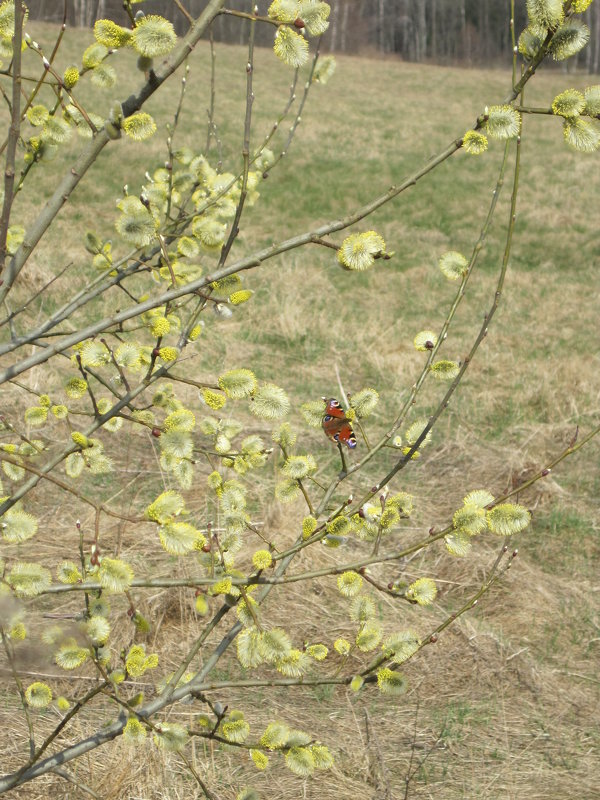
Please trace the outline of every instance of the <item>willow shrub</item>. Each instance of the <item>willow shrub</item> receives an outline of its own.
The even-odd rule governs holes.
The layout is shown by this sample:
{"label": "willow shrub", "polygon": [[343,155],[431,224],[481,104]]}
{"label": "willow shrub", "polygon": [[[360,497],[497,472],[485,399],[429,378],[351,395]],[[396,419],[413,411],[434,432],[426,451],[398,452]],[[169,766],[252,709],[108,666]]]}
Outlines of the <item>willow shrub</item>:
{"label": "willow shrub", "polygon": [[[251,708],[229,709],[214,697],[214,670],[229,649],[235,652],[219,692],[242,685],[348,685],[356,692],[404,693],[407,683],[402,666],[488,591],[514,559],[513,538],[529,526],[530,512],[512,499],[519,488],[498,498],[485,487],[466,487],[463,501],[439,532],[405,532],[415,503],[397,479],[432,441],[432,432],[487,332],[500,299],[511,247],[518,184],[522,114],[537,113],[562,116],[567,145],[584,152],[599,148],[600,87],[563,91],[547,110],[524,107],[521,93],[546,58],[567,59],[584,47],[590,34],[580,17],[591,1],[527,0],[529,26],[514,43],[513,81],[502,104],[483,106],[477,122],[407,179],[346,217],[241,256],[231,257],[247,207],[259,202],[264,180],[282,158],[269,147],[277,126],[253,148],[253,37],[257,25],[272,27],[274,55],[304,89],[283,104],[291,123],[286,154],[308,97],[334,70],[333,58],[319,56],[319,38],[328,27],[330,7],[319,0],[276,0],[267,8],[227,11],[224,0],[211,0],[181,39],[168,19],[142,12],[143,3],[124,2],[131,23],[125,28],[108,19],[96,22],[93,41],[63,73],[54,67],[62,32],[53,46],[35,42],[27,32],[27,12],[9,1],[0,4],[0,49],[7,69],[1,74],[11,119],[3,147],[5,174],[0,230],[0,382],[11,385],[12,401],[0,420],[2,474],[0,588],[0,629],[3,654],[27,736],[0,783],[1,791],[18,786],[119,737],[134,747],[151,746],[178,751],[206,796],[213,796],[185,755],[192,737],[224,742],[250,755],[258,771],[279,760],[303,778],[333,765],[336,747],[275,717],[259,730]],[[385,436],[369,442],[369,418],[379,402],[376,386],[325,400],[287,396],[285,373],[259,381],[250,362],[218,374],[197,375],[188,356],[203,347],[203,329],[234,313],[241,321],[253,300],[252,269],[277,264],[277,256],[308,244],[331,248],[332,263],[349,274],[400,258],[369,223],[368,216],[460,150],[481,158],[493,140],[502,140],[505,154],[496,189],[512,170],[512,206],[496,289],[468,355],[459,363],[444,355],[455,313],[463,298],[497,205],[497,190],[471,253],[439,253],[439,269],[457,289],[440,330],[421,330],[413,341],[423,360],[421,373],[399,407],[377,408],[387,422]],[[42,253],[48,230],[78,223],[62,209],[104,149],[108,160],[121,136],[142,143],[158,129],[144,103],[179,73],[183,77],[180,103],[168,132],[164,164],[147,164],[140,194],[124,194],[114,209],[114,241],[81,229],[79,269],[87,276],[84,284],[49,281],[34,294],[26,278],[31,255]],[[185,94],[185,59],[221,13],[237,15],[249,31],[242,158],[222,165],[211,118],[206,148],[182,139],[176,125]],[[424,607],[437,602],[436,575],[406,581],[397,564],[408,554],[445,548],[449,557],[467,556],[476,537],[498,537],[498,559],[474,596],[433,630],[403,628],[402,604]],[[288,586],[318,577],[332,582],[341,600],[332,612],[351,619],[352,637],[334,639],[324,622],[316,641],[303,642],[298,620],[280,628],[270,620],[269,594],[284,604]],[[157,586],[196,597],[193,642],[174,669],[167,669],[148,644],[155,621],[145,601]],[[161,475],[148,473],[133,501],[103,500],[104,482],[122,466],[124,437],[154,442]],[[289,514],[287,539],[254,524],[251,513],[265,497],[260,471],[276,469],[275,502],[303,502],[304,515]],[[296,433],[305,422],[322,430],[339,450],[341,472],[316,479],[319,453],[305,453]],[[58,685],[21,674],[28,646],[40,645],[66,677]],[[121,101],[115,66],[123,49],[136,52],[141,88]],[[46,497],[92,521],[65,532],[56,518],[39,519]],[[80,89],[89,80],[112,99],[107,119],[82,103]],[[336,548],[329,566],[311,571],[295,566],[299,555],[324,545]],[[98,725],[87,738],[64,744],[72,719],[89,712]],[[42,206],[30,180],[40,170],[56,170],[54,191]],[[385,628],[375,610],[381,593],[398,604],[397,626]],[[65,560],[50,564],[39,555],[37,541],[60,539]],[[422,387],[439,381],[439,404],[432,415],[419,411]],[[166,720],[172,705],[192,702],[196,711],[189,726]],[[25,226],[13,210],[29,188],[36,213]],[[38,81],[20,81],[23,51],[37,58]],[[128,533],[126,555],[112,532],[115,521]],[[47,619],[73,597],[67,621]],[[186,560],[185,577],[172,577],[172,560]],[[68,167],[61,172],[51,158],[64,148]],[[93,680],[69,682],[74,670]],[[256,796],[247,786],[238,797]],[[548,473],[548,464],[528,484]],[[579,447],[572,444],[555,462]],[[303,419],[290,411],[301,405]]]}

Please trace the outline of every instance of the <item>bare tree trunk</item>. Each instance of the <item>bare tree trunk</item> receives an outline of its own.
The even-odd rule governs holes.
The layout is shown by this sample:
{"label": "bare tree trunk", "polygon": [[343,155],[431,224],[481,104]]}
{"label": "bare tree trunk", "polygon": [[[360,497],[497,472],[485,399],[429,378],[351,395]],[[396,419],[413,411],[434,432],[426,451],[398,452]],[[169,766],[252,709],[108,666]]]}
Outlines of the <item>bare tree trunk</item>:
{"label": "bare tree trunk", "polygon": [[431,0],[431,58],[435,61],[437,58],[438,53],[437,50],[437,0]]}
{"label": "bare tree trunk", "polygon": [[339,25],[340,5],[339,0],[332,0],[331,5],[332,9],[331,13],[330,38],[330,51],[334,53],[337,49],[337,44]]}
{"label": "bare tree trunk", "polygon": [[463,57],[470,64],[472,59],[470,30],[467,25],[466,14],[466,7],[465,0],[460,0],[460,5],[459,9],[460,15],[461,35],[463,50]]}
{"label": "bare tree trunk", "polygon": [[426,22],[426,0],[417,0],[417,7],[416,40],[416,61],[421,62],[425,60],[426,56],[427,31]]}
{"label": "bare tree trunk", "polygon": [[94,21],[105,13],[105,4],[104,0],[78,0],[73,0],[73,17],[75,26],[80,27],[90,27]]}
{"label": "bare tree trunk", "polygon": [[593,42],[594,40],[594,57],[592,67],[593,74],[597,74],[599,70],[600,60],[600,10],[596,4],[595,9],[595,20]]}
{"label": "bare tree trunk", "polygon": [[592,13],[590,8],[588,8],[585,13],[584,19],[590,30],[590,41],[586,49],[585,64],[586,72],[590,73],[592,58],[593,52],[592,54],[593,47],[592,40],[593,32],[592,17]]}
{"label": "bare tree trunk", "polygon": [[479,56],[485,58],[486,54],[488,54],[492,51],[493,47],[490,37],[489,8],[489,0],[483,0],[483,5],[482,20],[480,20],[480,34],[481,48]]}
{"label": "bare tree trunk", "polygon": [[379,49],[381,54],[383,55],[385,50],[385,0],[378,0],[378,22],[379,44]]}
{"label": "bare tree trunk", "polygon": [[83,27],[83,13],[84,9],[83,6],[84,0],[73,0],[74,24],[79,27]]}
{"label": "bare tree trunk", "polygon": [[346,53],[347,45],[347,32],[349,12],[349,0],[345,1],[343,8],[341,24],[341,51]]}
{"label": "bare tree trunk", "polygon": [[466,9],[465,0],[461,0],[460,7],[461,33],[461,37],[463,42],[464,56],[470,64],[471,58],[471,48],[470,37],[467,25],[466,16]]}

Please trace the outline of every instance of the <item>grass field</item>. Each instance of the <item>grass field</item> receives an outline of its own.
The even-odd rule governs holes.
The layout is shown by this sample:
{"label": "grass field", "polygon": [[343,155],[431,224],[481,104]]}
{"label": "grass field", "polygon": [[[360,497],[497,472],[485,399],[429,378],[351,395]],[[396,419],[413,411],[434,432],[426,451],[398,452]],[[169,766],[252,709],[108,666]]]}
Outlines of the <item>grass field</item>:
{"label": "grass field", "polygon": [[[356,695],[345,689],[266,688],[227,692],[220,701],[244,710],[254,732],[275,715],[329,744],[337,762],[332,770],[303,782],[278,765],[263,774],[226,747],[197,745],[190,757],[220,800],[231,800],[241,785],[253,784],[263,798],[478,798],[599,798],[600,736],[598,725],[600,629],[598,443],[594,441],[517,499],[534,512],[532,526],[518,537],[519,556],[513,568],[479,605],[405,666],[410,688],[404,697],[387,699],[372,689]],[[500,308],[481,347],[422,457],[402,473],[393,489],[413,493],[416,509],[407,537],[445,524],[468,490],[485,486],[497,495],[534,473],[565,448],[579,426],[581,436],[597,424],[600,408],[598,333],[598,156],[571,152],[564,144],[559,120],[531,115],[524,118],[520,191],[512,256]],[[448,249],[470,254],[484,220],[502,155],[502,145],[493,142],[484,157],[457,154],[358,228],[380,231],[395,257],[360,275],[340,270],[334,251],[314,246],[268,261],[243,279],[256,295],[230,319],[207,326],[201,349],[189,369],[213,378],[225,369],[244,366],[284,387],[293,402],[292,423],[304,441],[298,451],[316,453],[320,475],[330,478],[338,468],[336,450],[304,423],[297,409],[305,401],[338,394],[336,366],[348,393],[369,385],[380,391],[380,404],[368,427],[370,438],[381,436],[418,375],[424,359],[411,344],[418,330],[441,328],[454,290],[437,268],[437,258]],[[485,106],[501,102],[510,89],[510,71],[471,71],[341,57],[330,83],[313,88],[289,154],[260,186],[261,200],[246,214],[233,258],[345,215],[402,179],[470,128]],[[121,139],[105,151],[44,245],[32,257],[23,286],[36,288],[70,260],[76,265],[65,281],[87,281],[90,267],[81,241],[87,228],[114,239],[115,205],[125,183],[136,193],[146,170],[165,161],[165,124],[172,119],[181,87],[175,80],[147,104],[158,125],[158,134],[141,148]],[[200,795],[175,754],[128,753],[117,740],[82,760],[73,771],[104,800],[142,797],[169,800]],[[442,548],[396,567],[412,579],[429,574],[439,579],[440,598],[432,610],[403,609],[403,624],[424,634],[476,591],[500,544],[479,538],[467,559],[453,559]],[[442,351],[442,358],[463,359],[493,298],[509,211],[509,176],[478,268]],[[327,578],[269,600],[270,621],[300,620],[297,639],[351,637],[352,624],[337,614],[335,581]],[[240,168],[247,50],[217,45],[216,120],[225,170]],[[143,597],[157,625],[149,640],[168,672],[191,641],[196,621],[189,595],[158,590]],[[254,146],[261,142],[285,104],[291,75],[267,50],[255,53]],[[209,50],[204,42],[194,53],[176,143],[201,149],[206,139]],[[273,469],[265,468],[263,503],[254,509],[274,536],[288,542],[305,512],[299,503],[282,509],[272,498]],[[53,564],[80,510],[61,507],[49,491],[40,501],[52,536],[39,535],[41,552]],[[526,90],[526,104],[546,107],[561,90],[595,83],[594,77],[542,70]],[[69,164],[78,142],[34,173],[35,199],[25,194],[16,209],[26,225],[55,184],[55,165]],[[45,778],[13,793],[19,798],[80,798],[86,794],[58,778]],[[24,731],[15,720],[11,686],[2,725],[13,734],[1,747],[2,761],[11,762]],[[157,471],[134,442],[121,478]],[[118,97],[125,98],[139,82],[127,53],[120,56]],[[106,114],[115,90],[80,89],[94,113]],[[79,61],[84,33],[66,36],[60,66]],[[418,414],[430,414],[442,395],[440,385],[430,385],[419,400]],[[377,613],[388,626],[399,617],[398,607],[383,594]],[[303,558],[304,569],[334,562],[334,555],[324,549]],[[355,487],[363,492],[384,467],[381,459]],[[234,670],[234,659],[221,661],[214,680],[227,680]],[[168,719],[187,723],[193,714],[177,706]],[[276,154],[284,144],[289,117],[271,145]],[[122,495],[131,503],[146,492],[137,483]],[[50,47],[52,28],[38,24],[39,41]],[[122,531],[125,552],[134,553],[135,536]],[[73,725],[72,738],[87,734],[86,722]],[[105,486],[107,499],[118,491],[114,483]],[[173,560],[173,575],[186,570]],[[406,775],[415,771],[405,795]]]}

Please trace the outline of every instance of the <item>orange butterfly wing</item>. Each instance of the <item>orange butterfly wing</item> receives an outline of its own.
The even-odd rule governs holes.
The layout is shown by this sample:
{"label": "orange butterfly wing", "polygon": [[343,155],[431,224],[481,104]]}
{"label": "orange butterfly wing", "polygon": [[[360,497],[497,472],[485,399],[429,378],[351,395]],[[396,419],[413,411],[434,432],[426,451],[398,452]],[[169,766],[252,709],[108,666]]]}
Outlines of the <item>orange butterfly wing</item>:
{"label": "orange butterfly wing", "polygon": [[344,443],[351,449],[356,448],[357,442],[350,421],[346,418],[345,414],[338,401],[335,398],[325,399],[326,406],[322,421],[322,426],[325,433],[331,440],[337,443]]}

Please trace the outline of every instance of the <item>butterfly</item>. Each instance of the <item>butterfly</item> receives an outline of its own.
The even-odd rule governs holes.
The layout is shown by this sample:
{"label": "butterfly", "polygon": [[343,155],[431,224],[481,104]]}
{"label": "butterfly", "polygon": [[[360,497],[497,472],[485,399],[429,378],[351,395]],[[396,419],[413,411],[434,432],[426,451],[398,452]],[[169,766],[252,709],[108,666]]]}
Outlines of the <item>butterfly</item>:
{"label": "butterfly", "polygon": [[333,398],[323,398],[326,406],[322,420],[322,426],[325,433],[332,441],[345,444],[351,449],[355,448],[357,444],[351,423],[346,417],[344,412],[339,402]]}

